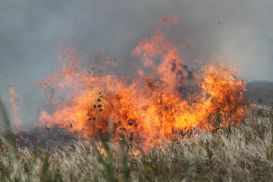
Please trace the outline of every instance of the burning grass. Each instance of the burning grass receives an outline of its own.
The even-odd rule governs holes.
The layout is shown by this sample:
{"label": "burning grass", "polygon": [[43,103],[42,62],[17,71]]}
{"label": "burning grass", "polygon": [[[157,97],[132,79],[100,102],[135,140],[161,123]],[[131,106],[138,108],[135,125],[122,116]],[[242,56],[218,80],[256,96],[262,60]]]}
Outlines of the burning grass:
{"label": "burning grass", "polygon": [[8,134],[1,135],[1,139],[6,144],[9,151],[7,155],[2,153],[0,156],[0,177],[1,181],[272,181],[273,177],[273,106],[256,106],[253,110],[239,126],[234,126],[221,130],[213,134],[206,131],[195,131],[191,136],[181,136],[175,140],[161,145],[147,152],[134,155],[130,153],[131,147],[126,138],[119,143],[113,142],[104,139],[95,141],[93,140],[76,140],[71,144],[52,150],[43,146],[35,148],[27,148],[15,147],[10,139]]}
{"label": "burning grass", "polygon": [[[130,135],[133,145],[140,150],[147,151],[168,141],[178,133],[186,133],[196,129],[211,131],[237,124],[246,116],[247,108],[245,97],[245,82],[236,76],[235,70],[221,62],[205,64],[199,71],[192,72],[188,70],[183,61],[183,57],[178,49],[172,41],[167,39],[161,27],[178,21],[177,17],[162,19],[154,34],[150,37],[144,38],[130,54],[141,63],[136,69],[130,78],[122,79],[120,75],[111,73],[107,70],[99,72],[88,67],[80,68],[80,56],[73,50],[67,49],[61,58],[62,64],[61,69],[53,73],[41,82],[40,86],[46,89],[54,90],[54,103],[61,97],[60,102],[53,107],[53,112],[42,111],[39,119],[42,126],[63,128],[73,133],[77,133],[85,138],[97,137],[102,134],[110,136],[118,142],[124,132]],[[189,87],[193,89],[185,94],[180,91]]]}
{"label": "burning grass", "polygon": [[[183,57],[173,42],[167,39],[161,27],[177,22],[179,17],[162,19],[154,34],[150,37],[143,39],[130,54],[141,63],[135,70],[133,76],[126,80],[117,74],[112,73],[107,69],[102,72],[80,66],[80,56],[74,51],[69,49],[61,56],[62,64],[61,69],[53,73],[40,83],[41,87],[54,93],[49,100],[52,104],[51,111],[45,111],[40,114],[39,121],[42,129],[33,129],[34,133],[24,132],[13,134],[5,108],[2,103],[0,108],[4,129],[1,139],[4,151],[0,157],[0,178],[4,181],[240,181],[244,180],[255,181],[266,181],[272,179],[273,138],[272,107],[255,107],[255,112],[248,114],[248,107],[245,97],[245,82],[236,76],[236,71],[221,62],[206,64],[198,71],[191,71],[184,65]],[[10,102],[15,103],[17,95],[14,89],[10,87]],[[17,115],[17,109],[13,103],[14,123],[20,124],[20,119]],[[60,134],[57,138],[61,144],[53,144],[55,134]]]}

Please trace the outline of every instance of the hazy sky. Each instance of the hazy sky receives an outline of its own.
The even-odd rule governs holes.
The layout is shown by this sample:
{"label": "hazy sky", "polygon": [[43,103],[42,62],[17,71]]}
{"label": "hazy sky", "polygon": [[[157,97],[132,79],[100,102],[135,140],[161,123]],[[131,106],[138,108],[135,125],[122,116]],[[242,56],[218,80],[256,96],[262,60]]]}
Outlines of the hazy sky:
{"label": "hazy sky", "polygon": [[63,46],[74,47],[77,51],[91,55],[103,49],[112,57],[123,59],[143,36],[149,36],[161,17],[177,15],[182,17],[181,21],[168,31],[168,36],[178,42],[192,41],[192,49],[181,52],[187,57],[187,61],[206,60],[215,52],[220,53],[232,61],[234,65],[238,66],[244,79],[251,80],[273,80],[273,0],[268,0],[0,0],[0,94],[5,98],[8,84],[13,84],[21,96],[19,105],[21,114],[24,118],[34,121],[40,109],[42,99],[40,90],[33,85],[56,67],[56,54],[59,48]]}

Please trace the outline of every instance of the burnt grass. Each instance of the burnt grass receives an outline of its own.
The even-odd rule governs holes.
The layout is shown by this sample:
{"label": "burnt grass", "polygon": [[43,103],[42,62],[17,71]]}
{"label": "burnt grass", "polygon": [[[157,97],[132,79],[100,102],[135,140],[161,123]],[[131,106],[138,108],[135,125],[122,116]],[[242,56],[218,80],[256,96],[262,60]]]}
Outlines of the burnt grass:
{"label": "burnt grass", "polygon": [[60,181],[155,181],[269,181],[273,181],[273,106],[257,105],[253,105],[247,117],[240,125],[218,130],[217,132],[213,133],[202,131],[192,131],[190,135],[180,135],[170,142],[167,142],[147,152],[134,153],[134,152],[125,136],[119,143],[114,143],[107,139],[95,140],[83,140],[78,137],[59,128],[35,128],[30,130],[12,134],[5,109],[1,105],[1,118],[4,128],[1,133],[0,174],[0,181],[39,181],[43,182]]}

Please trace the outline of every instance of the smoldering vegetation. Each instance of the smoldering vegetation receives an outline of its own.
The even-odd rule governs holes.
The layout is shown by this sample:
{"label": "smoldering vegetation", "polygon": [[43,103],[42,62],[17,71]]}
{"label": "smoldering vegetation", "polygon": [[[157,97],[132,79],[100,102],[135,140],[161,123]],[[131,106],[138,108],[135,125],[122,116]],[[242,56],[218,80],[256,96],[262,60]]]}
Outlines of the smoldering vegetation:
{"label": "smoldering vegetation", "polygon": [[250,113],[246,119],[238,126],[234,126],[212,133],[201,131],[195,131],[192,134],[181,136],[166,144],[156,147],[148,152],[135,154],[124,134],[124,139],[119,143],[113,143],[105,138],[95,142],[92,139],[88,140],[70,140],[71,144],[65,144],[61,147],[45,147],[45,145],[36,145],[36,147],[23,147],[19,145],[10,128],[5,107],[1,104],[1,118],[5,127],[1,134],[0,177],[1,181],[40,181],[44,182],[51,181],[271,181],[273,177],[273,106],[253,105]]}

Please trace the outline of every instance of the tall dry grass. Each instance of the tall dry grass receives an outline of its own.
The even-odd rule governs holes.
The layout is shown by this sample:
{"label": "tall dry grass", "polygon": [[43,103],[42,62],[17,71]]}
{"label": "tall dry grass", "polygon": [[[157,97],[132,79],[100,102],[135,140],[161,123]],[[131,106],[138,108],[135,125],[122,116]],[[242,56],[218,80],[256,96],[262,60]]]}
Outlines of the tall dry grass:
{"label": "tall dry grass", "polygon": [[49,151],[43,148],[39,149],[18,148],[9,137],[11,131],[6,110],[1,101],[0,108],[3,125],[5,129],[0,136],[2,141],[9,151],[9,155],[0,154],[0,181],[39,181],[43,182],[58,181],[165,181],[273,181],[273,106],[256,106],[242,124],[225,129],[213,134],[200,131],[196,131],[189,136],[181,136],[179,139],[163,145],[152,150],[148,153],[145,153],[135,156],[130,155],[130,147],[126,141],[119,144],[114,144],[107,140],[102,140],[101,142],[87,141],[78,141],[73,144],[54,151]]}

